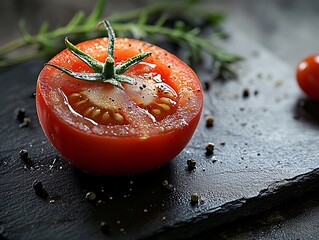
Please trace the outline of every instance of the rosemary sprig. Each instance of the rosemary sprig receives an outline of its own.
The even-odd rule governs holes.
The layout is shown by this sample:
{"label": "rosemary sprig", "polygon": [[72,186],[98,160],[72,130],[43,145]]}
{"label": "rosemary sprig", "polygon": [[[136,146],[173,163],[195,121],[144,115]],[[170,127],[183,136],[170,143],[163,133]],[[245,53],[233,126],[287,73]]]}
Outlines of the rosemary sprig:
{"label": "rosemary sprig", "polygon": [[[213,44],[213,39],[223,37],[225,34],[220,27],[219,23],[224,19],[222,14],[204,11],[203,9],[197,9],[199,0],[179,1],[175,1],[173,5],[168,1],[160,1],[156,4],[125,12],[116,13],[106,17],[112,25],[117,36],[122,37],[132,37],[155,42],[159,45],[169,42],[172,46],[185,48],[188,52],[189,62],[198,62],[201,58],[204,51],[214,58],[214,68],[220,71],[219,76],[223,71],[230,72],[229,65],[239,60],[239,56],[230,53]],[[27,30],[24,22],[20,21],[20,26],[22,37],[11,41],[0,47],[0,67],[4,67],[24,62],[36,58],[45,56],[50,57],[63,49],[64,47],[62,39],[66,36],[72,37],[72,42],[79,42],[89,38],[103,36],[104,32],[93,30],[97,23],[103,20],[102,16],[105,5],[105,0],[98,0],[91,14],[87,16],[81,11],[77,12],[67,25],[49,31],[49,24],[45,21],[40,28],[37,34],[31,35]],[[208,29],[212,30],[211,37],[202,37],[201,33]]]}

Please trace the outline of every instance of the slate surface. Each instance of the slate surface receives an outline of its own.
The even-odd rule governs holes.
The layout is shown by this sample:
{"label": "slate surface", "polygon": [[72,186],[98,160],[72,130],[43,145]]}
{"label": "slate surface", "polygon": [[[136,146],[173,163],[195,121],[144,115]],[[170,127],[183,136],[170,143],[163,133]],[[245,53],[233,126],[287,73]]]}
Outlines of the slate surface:
{"label": "slate surface", "polygon": [[[141,239],[145,238],[160,239],[176,239],[190,237],[197,233],[233,220],[239,217],[258,213],[276,205],[287,199],[317,188],[319,171],[318,133],[319,129],[318,117],[319,105],[304,99],[295,83],[293,70],[264,49],[249,40],[234,27],[228,26],[232,33],[232,38],[224,46],[245,56],[246,60],[237,66],[238,80],[223,82],[213,82],[211,89],[205,92],[205,106],[202,119],[192,140],[185,150],[169,164],[155,171],[140,175],[117,178],[104,178],[88,175],[75,169],[64,161],[46,140],[38,123],[35,110],[33,93],[37,76],[43,65],[44,61],[35,61],[1,71],[0,75],[1,113],[0,175],[1,188],[0,195],[0,232],[2,238],[15,239]],[[19,129],[18,122],[14,118],[14,110],[20,107],[24,107],[32,121],[29,127]],[[45,200],[36,195],[31,184],[37,179],[42,182],[49,197]],[[20,149],[27,149],[35,169],[28,169],[19,157]],[[215,118],[214,128],[206,128],[204,118],[206,113],[212,113]],[[205,149],[206,142],[215,142],[214,156],[205,156]],[[191,158],[196,158],[197,166],[195,170],[189,171],[186,166],[186,161]],[[84,196],[89,191],[97,192],[97,200],[89,203]],[[201,201],[195,205],[190,204],[190,195],[195,192],[201,196]],[[210,78],[209,71],[198,69],[199,77],[204,81]],[[165,179],[175,187],[174,191],[169,191],[161,185]],[[244,89],[248,89],[250,94],[245,99],[242,95]]]}

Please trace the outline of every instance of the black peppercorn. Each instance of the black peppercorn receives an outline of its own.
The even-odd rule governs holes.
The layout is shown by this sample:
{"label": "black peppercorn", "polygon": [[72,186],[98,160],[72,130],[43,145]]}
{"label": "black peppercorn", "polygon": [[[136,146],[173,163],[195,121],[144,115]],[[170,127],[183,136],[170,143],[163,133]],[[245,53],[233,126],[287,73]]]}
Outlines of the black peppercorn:
{"label": "black peppercorn", "polygon": [[215,147],[214,143],[209,142],[206,146],[206,154],[208,155],[212,155],[214,152],[214,147]]}
{"label": "black peppercorn", "polygon": [[29,155],[28,150],[24,149],[23,149],[19,151],[19,155],[21,159],[22,159],[25,164],[25,168],[28,169],[34,169],[35,165],[34,164],[29,157]]}
{"label": "black peppercorn", "polygon": [[43,187],[42,182],[41,182],[37,180],[36,179],[33,183],[33,188],[35,191],[36,195],[37,195],[42,198],[47,198],[48,196],[47,192],[46,191]]}
{"label": "black peppercorn", "polygon": [[20,150],[19,154],[20,158],[24,161],[27,161],[28,159],[28,151],[25,149],[21,149],[23,150]]}
{"label": "black peppercorn", "polygon": [[210,86],[211,86],[210,82],[206,81],[204,83],[204,89],[205,91],[209,91],[210,90]]}
{"label": "black peppercorn", "polygon": [[110,226],[104,221],[102,221],[100,227],[101,225],[101,230],[103,234],[107,234],[106,235],[110,233]]}
{"label": "black peppercorn", "polygon": [[24,117],[22,122],[20,122],[19,127],[22,128],[29,126],[30,122],[31,124],[31,119],[28,117]]}
{"label": "black peppercorn", "polygon": [[86,199],[90,201],[94,201],[96,199],[96,195],[95,192],[91,192],[93,191],[89,192],[86,194]]}
{"label": "black peppercorn", "polygon": [[192,195],[191,193],[191,203],[193,204],[198,203],[199,199],[199,195],[197,193],[193,193]]}
{"label": "black peppercorn", "polygon": [[162,186],[166,189],[170,191],[174,191],[174,186],[171,184],[166,180],[165,179],[162,183]]}
{"label": "black peppercorn", "polygon": [[245,98],[249,97],[249,90],[250,89],[246,88],[244,89],[242,94],[243,98]]}
{"label": "black peppercorn", "polygon": [[25,108],[18,108],[15,110],[16,118],[20,123],[21,123],[25,117],[26,116],[26,112]]}
{"label": "black peppercorn", "polygon": [[196,160],[194,159],[191,159],[187,160],[187,165],[189,170],[193,170],[196,166]]}
{"label": "black peppercorn", "polygon": [[212,115],[208,115],[205,117],[206,123],[206,127],[212,127],[214,124],[214,117]]}

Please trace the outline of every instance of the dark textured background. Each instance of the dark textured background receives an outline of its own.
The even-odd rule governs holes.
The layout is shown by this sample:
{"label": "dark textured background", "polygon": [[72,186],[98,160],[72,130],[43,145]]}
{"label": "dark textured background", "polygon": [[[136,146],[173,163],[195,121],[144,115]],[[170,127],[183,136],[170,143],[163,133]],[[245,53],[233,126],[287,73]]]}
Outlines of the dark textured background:
{"label": "dark textured background", "polygon": [[[22,238],[29,239],[74,237],[84,232],[101,238],[99,223],[107,219],[113,237],[122,238],[121,228],[140,237],[154,234],[153,229],[161,229],[159,235],[172,237],[171,232],[188,235],[231,220],[239,216],[252,215],[305,192],[317,188],[318,148],[318,106],[309,102],[306,109],[299,109],[298,102],[303,97],[293,80],[294,66],[302,56],[318,51],[317,13],[319,9],[316,1],[242,1],[206,1],[206,5],[227,11],[230,15],[227,27],[233,34],[233,38],[225,46],[246,56],[247,60],[240,69],[241,77],[239,82],[222,85],[216,84],[213,90],[206,94],[206,111],[213,111],[217,118],[217,126],[210,132],[206,131],[202,122],[192,142],[179,158],[159,171],[137,177],[113,180],[96,178],[80,173],[62,161],[46,141],[35,119],[33,92],[35,78],[43,62],[34,62],[1,72],[1,96],[5,96],[1,103],[1,187],[0,213],[5,216],[0,219],[1,235],[14,239]],[[245,223],[241,222],[206,233],[200,237],[240,239],[259,238],[299,238],[316,239],[318,224],[318,198],[309,193],[263,215],[247,219]],[[76,10],[81,8],[88,9],[91,4],[87,1],[67,1],[13,1],[1,1],[1,34],[1,43],[18,34],[15,26],[19,17],[26,17],[30,29],[36,29],[45,18],[59,25],[65,23]],[[18,129],[12,118],[14,108],[25,105],[34,121],[28,129]],[[226,141],[225,147],[218,146],[216,157],[218,165],[214,165],[202,155],[201,144],[207,140]],[[87,203],[84,198],[86,190],[98,191],[105,199],[104,190],[118,201],[96,207]],[[41,178],[55,204],[37,199],[30,186],[35,178]],[[39,167],[36,171],[24,171],[16,154],[22,148],[28,148],[32,157]],[[188,200],[190,192],[199,190],[206,199],[200,207],[190,208]],[[199,166],[195,172],[190,173],[184,169],[185,159],[193,156],[199,159]],[[258,95],[245,100],[238,97],[244,87],[260,90]],[[164,178],[173,182],[177,189],[174,193],[164,192],[160,184]],[[120,9],[114,2],[109,4],[106,12]],[[127,9],[146,2],[140,1],[121,6]],[[270,50],[271,54],[253,42],[258,42]],[[260,56],[253,56],[252,50],[259,50]],[[59,9],[59,17],[50,9]],[[262,79],[255,78],[259,73],[263,73]],[[161,221],[165,215],[168,221]],[[204,79],[206,73],[200,73]],[[145,178],[149,182],[143,185]],[[298,114],[300,119],[293,119]],[[273,56],[278,55],[282,61]],[[138,232],[136,228],[144,229]],[[12,94],[21,91],[18,95]]]}

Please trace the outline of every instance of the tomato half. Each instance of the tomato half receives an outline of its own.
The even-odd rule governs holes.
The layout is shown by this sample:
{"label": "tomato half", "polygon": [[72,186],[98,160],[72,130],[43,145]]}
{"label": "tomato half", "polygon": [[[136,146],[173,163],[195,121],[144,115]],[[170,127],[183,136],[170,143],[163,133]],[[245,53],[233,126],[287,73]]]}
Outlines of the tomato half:
{"label": "tomato half", "polygon": [[[123,83],[123,90],[107,83],[80,81],[50,66],[45,66],[39,75],[36,90],[36,104],[39,120],[46,136],[61,155],[73,165],[87,172],[102,175],[117,175],[141,173],[158,167],[172,159],[180,153],[190,140],[200,119],[203,103],[203,95],[201,85],[193,70],[175,56],[157,46],[138,40],[123,38],[116,38],[114,46],[114,59],[116,65],[131,57],[143,52],[152,52],[151,56],[127,70],[125,74],[135,79],[138,84],[129,84]],[[65,67],[75,72],[93,72],[88,66],[66,49],[51,59],[49,63]],[[108,51],[107,47],[109,38],[100,38],[80,43],[76,47],[101,62],[105,61]]]}
{"label": "tomato half", "polygon": [[298,65],[296,71],[296,78],[298,83],[300,87],[306,94],[310,98],[314,100],[319,100],[319,54],[314,54],[309,56],[308,56],[301,61]]}

